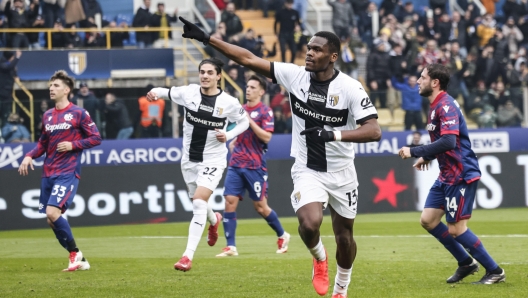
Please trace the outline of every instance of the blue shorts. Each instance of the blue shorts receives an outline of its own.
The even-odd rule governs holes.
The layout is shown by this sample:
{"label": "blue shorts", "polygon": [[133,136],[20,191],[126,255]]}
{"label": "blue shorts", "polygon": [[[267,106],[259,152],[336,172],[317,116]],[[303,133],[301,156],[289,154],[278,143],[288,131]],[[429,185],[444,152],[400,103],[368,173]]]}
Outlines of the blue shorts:
{"label": "blue shorts", "polygon": [[470,183],[463,182],[457,185],[449,185],[442,183],[437,180],[431,188],[425,203],[425,208],[444,209],[446,216],[446,221],[451,223],[470,218],[471,216],[475,197],[478,185],[478,180]]}
{"label": "blue shorts", "polygon": [[71,175],[67,175],[48,177],[41,178],[41,189],[39,209],[39,213],[46,213],[46,206],[54,206],[62,210],[63,214],[71,204],[75,196],[79,183],[79,179],[73,174]]}
{"label": "blue shorts", "polygon": [[249,169],[233,167],[228,167],[225,183],[224,196],[229,195],[237,196],[241,199],[243,198],[246,188],[252,201],[260,201],[267,197],[268,184],[267,182],[268,174],[266,170],[260,169]]}

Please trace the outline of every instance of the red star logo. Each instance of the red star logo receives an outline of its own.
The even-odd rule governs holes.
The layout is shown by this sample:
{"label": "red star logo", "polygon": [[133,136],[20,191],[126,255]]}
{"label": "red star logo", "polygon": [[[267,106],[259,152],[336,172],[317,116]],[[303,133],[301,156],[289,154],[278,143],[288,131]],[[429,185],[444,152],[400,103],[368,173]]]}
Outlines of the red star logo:
{"label": "red star logo", "polygon": [[384,180],[377,178],[372,178],[372,182],[378,187],[379,191],[374,199],[374,203],[377,203],[386,199],[393,207],[397,207],[397,194],[408,188],[408,186],[403,184],[399,184],[395,181],[394,170],[395,169],[391,169],[387,176]]}

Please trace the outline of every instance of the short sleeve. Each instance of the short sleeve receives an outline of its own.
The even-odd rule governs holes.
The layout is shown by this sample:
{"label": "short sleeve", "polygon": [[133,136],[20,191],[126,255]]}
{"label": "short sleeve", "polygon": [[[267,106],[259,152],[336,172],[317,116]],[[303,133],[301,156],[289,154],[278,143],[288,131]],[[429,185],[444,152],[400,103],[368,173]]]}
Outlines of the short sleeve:
{"label": "short sleeve", "polygon": [[191,85],[187,86],[176,87],[174,86],[169,89],[169,99],[179,105],[186,106],[187,106],[186,98],[188,98],[189,92],[194,92],[194,89],[193,91]]}
{"label": "short sleeve", "polygon": [[291,91],[293,81],[301,74],[306,71],[301,67],[290,63],[271,62],[270,68],[271,72],[271,76],[273,83],[282,85],[287,90],[292,93],[292,89]]}
{"label": "short sleeve", "polygon": [[444,135],[449,134],[459,135],[459,121],[458,108],[454,104],[446,103],[441,106],[441,107],[436,109],[436,113],[438,114],[438,118],[440,123],[440,135]]}
{"label": "short sleeve", "polygon": [[368,95],[360,83],[357,83],[350,87],[348,94],[351,99],[350,104],[350,108],[352,115],[356,121],[356,124],[360,125],[364,122],[369,119],[378,118],[377,111],[370,99]]}
{"label": "short sleeve", "polygon": [[247,117],[246,112],[245,110],[237,100],[233,98],[232,104],[230,107],[228,115],[227,113],[227,118],[229,122],[237,122],[244,117]]}
{"label": "short sleeve", "polygon": [[266,109],[268,110],[265,110],[263,115],[262,116],[262,121],[260,125],[262,129],[269,132],[273,132],[274,130],[274,120],[273,111],[270,109]]}

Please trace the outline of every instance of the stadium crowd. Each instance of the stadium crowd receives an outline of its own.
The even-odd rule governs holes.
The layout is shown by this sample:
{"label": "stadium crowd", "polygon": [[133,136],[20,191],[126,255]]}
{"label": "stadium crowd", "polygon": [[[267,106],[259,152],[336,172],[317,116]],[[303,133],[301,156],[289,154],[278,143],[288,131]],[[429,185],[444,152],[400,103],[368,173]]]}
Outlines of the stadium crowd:
{"label": "stadium crowd", "polygon": [[[487,10],[484,14],[469,0],[457,0],[464,13],[449,9],[448,0],[429,0],[428,4],[417,8],[411,1],[383,0],[378,4],[366,0],[327,0],[333,11],[332,28],[342,41],[339,69],[353,77],[361,80],[369,92],[371,99],[379,109],[400,109],[405,110],[404,129],[423,129],[429,105],[427,100],[418,96],[416,81],[425,65],[432,63],[442,63],[452,71],[448,93],[458,100],[467,116],[477,127],[517,127],[522,125],[523,97],[522,89],[528,81],[527,53],[528,45],[528,0],[507,0],[501,8],[503,15],[495,15],[495,0],[481,0]],[[121,16],[110,18],[105,16],[97,0],[2,0],[0,7],[0,28],[54,28],[60,31],[52,34],[52,48],[105,47],[107,42],[103,32],[81,34],[60,32],[61,28],[144,27],[166,27],[175,22],[177,11],[167,15],[163,2],[157,3],[156,12],[151,12],[151,0],[145,0],[132,19]],[[309,36],[303,22],[306,18],[306,6],[299,0],[252,1],[232,2],[225,0],[214,0],[222,12],[221,21],[210,34],[249,50],[259,57],[277,58],[277,44],[266,45],[256,28],[244,28],[242,21],[237,15],[237,7],[250,8],[262,7],[264,16],[268,18],[268,10],[275,10],[275,27],[280,23],[280,31],[275,30],[284,62],[286,48],[290,49],[291,59],[304,57]],[[165,123],[172,117],[168,106],[158,107],[162,111],[147,121],[143,120],[145,107],[140,97],[135,105],[126,105],[112,94],[96,94],[79,88],[77,98],[92,94],[91,107],[99,122],[111,123],[113,133],[107,134],[107,138],[116,138],[120,130],[132,128],[136,131],[126,137],[158,137],[171,136],[172,125]],[[275,118],[275,133],[291,133],[291,114],[288,95],[285,89],[269,82],[264,102],[272,108]],[[0,59],[0,81],[2,85],[0,108],[11,105],[10,91],[16,63],[13,52],[5,51]],[[111,37],[112,48],[125,46],[150,47],[161,36],[159,32],[137,32],[132,38],[128,32],[112,32]],[[39,33],[0,34],[0,46],[24,49],[38,49],[46,45]],[[228,59],[211,48],[205,47],[207,53],[224,61],[226,73],[244,90],[247,79],[254,73]],[[235,96],[239,95],[233,86],[226,84],[225,91]],[[4,107],[2,114],[2,127],[10,124]],[[366,57],[365,73],[360,74],[361,56]],[[377,15],[379,31],[373,33],[373,20]]]}

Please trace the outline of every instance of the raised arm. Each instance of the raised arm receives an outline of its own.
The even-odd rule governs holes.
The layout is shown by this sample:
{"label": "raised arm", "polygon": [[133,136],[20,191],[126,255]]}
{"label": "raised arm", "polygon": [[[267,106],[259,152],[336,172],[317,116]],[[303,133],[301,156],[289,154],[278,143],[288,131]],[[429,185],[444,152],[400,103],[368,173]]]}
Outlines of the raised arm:
{"label": "raised arm", "polygon": [[218,39],[211,37],[196,26],[185,19],[181,17],[178,18],[184,23],[184,33],[181,37],[195,39],[206,44],[210,45],[230,59],[258,73],[267,77],[271,77],[271,69],[270,62],[256,56],[246,49],[230,44]]}

